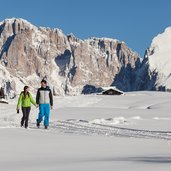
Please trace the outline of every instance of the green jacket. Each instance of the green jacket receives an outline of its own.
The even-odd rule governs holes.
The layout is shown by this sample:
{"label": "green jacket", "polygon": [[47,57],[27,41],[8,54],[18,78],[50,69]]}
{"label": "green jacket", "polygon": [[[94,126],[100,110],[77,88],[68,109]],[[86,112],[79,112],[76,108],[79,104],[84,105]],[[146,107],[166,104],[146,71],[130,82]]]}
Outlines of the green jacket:
{"label": "green jacket", "polygon": [[29,92],[29,97],[27,94],[25,99],[24,97],[24,94],[22,91],[18,100],[17,108],[18,108],[19,110],[20,106],[25,107],[31,107],[31,103],[35,105],[36,107],[36,103],[32,97],[32,96]]}

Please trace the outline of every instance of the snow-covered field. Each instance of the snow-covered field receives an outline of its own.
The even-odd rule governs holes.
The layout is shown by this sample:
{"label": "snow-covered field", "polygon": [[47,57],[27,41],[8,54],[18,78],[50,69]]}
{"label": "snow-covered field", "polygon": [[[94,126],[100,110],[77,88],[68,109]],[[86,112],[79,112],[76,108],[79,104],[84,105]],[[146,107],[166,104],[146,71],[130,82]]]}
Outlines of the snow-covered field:
{"label": "snow-covered field", "polygon": [[171,93],[153,92],[134,92],[128,93],[124,96],[106,96],[96,95],[65,97],[55,97],[55,105],[51,113],[50,129],[44,131],[43,126],[39,129],[36,128],[35,121],[37,116],[38,110],[33,107],[30,116],[29,129],[20,128],[21,113],[16,115],[16,100],[11,100],[9,105],[0,103],[0,171],[72,171],[114,171],[171,171]]}

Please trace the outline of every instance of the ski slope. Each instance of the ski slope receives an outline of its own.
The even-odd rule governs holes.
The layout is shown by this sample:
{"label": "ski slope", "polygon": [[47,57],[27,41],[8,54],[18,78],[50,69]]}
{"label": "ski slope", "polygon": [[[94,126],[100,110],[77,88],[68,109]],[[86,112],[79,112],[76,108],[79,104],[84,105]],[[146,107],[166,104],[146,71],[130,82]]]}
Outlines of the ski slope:
{"label": "ski slope", "polygon": [[138,170],[142,170],[169,171],[171,166],[171,113],[171,93],[155,92],[132,92],[122,96],[105,96],[97,95],[79,96],[55,97],[54,109],[51,112],[50,126],[48,130],[44,130],[43,125],[37,130],[35,122],[37,117],[38,109],[32,107],[29,123],[29,129],[20,128],[21,111],[18,115],[15,110],[17,101],[16,99],[9,101],[9,104],[0,104],[0,134],[1,138],[0,157],[0,170],[11,170],[15,171],[32,170],[46,170],[50,171],[63,170],[105,170]]}

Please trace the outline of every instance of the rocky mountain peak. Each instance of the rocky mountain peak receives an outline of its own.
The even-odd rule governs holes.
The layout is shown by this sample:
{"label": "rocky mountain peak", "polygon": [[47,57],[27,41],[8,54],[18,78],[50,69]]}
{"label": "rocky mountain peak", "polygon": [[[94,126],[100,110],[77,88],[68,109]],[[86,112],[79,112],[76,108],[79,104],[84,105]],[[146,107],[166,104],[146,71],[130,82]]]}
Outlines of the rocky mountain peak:
{"label": "rocky mountain peak", "polygon": [[13,19],[7,19],[0,23],[0,65],[2,65],[9,74],[11,78],[6,78],[6,82],[10,83],[11,88],[15,91],[21,91],[21,86],[18,86],[19,82],[22,85],[28,84],[34,91],[38,87],[41,79],[46,77],[55,94],[80,94],[85,87],[94,86],[98,87],[105,86],[115,85],[122,90],[127,91],[135,90],[135,84],[133,84],[137,71],[140,66],[140,58],[138,54],[134,52],[123,42],[115,39],[105,38],[95,38],[95,37],[84,40],[78,38],[72,34],[66,36],[60,29],[53,29],[42,27],[37,27],[33,25],[25,20],[12,18]]}

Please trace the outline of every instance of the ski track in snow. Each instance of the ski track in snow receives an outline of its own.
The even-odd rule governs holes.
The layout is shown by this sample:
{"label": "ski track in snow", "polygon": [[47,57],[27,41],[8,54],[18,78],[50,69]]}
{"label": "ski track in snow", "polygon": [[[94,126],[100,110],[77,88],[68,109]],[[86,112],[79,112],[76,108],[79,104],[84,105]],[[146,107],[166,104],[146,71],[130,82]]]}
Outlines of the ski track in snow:
{"label": "ski track in snow", "polygon": [[115,136],[129,137],[144,138],[151,138],[160,139],[171,140],[171,132],[160,131],[156,131],[142,130],[125,128],[107,125],[99,124],[94,124],[96,123],[90,124],[88,121],[84,120],[76,121],[78,120],[70,120],[68,121],[59,121],[55,124],[57,124],[56,128],[60,128],[61,129],[65,132],[72,133],[88,135],[92,135],[94,134],[98,135]]}
{"label": "ski track in snow", "polygon": [[[152,139],[156,139],[171,140],[171,132],[163,131],[157,131],[143,130],[126,128],[115,126],[104,124],[92,123],[86,120],[80,120],[70,119],[68,120],[58,121],[54,121],[50,123],[50,126],[48,130],[45,130],[47,131],[55,133],[77,134],[78,135],[86,135],[90,136],[95,135],[106,136],[113,137],[117,136],[118,137],[130,137],[139,138]],[[20,120],[17,119],[17,123],[14,115],[12,115],[7,118],[0,118],[0,122],[4,123],[5,124],[1,124],[0,128],[20,128]],[[36,128],[36,123],[34,122],[30,122],[29,125],[29,130],[40,131],[45,131],[42,125],[40,128]]]}

